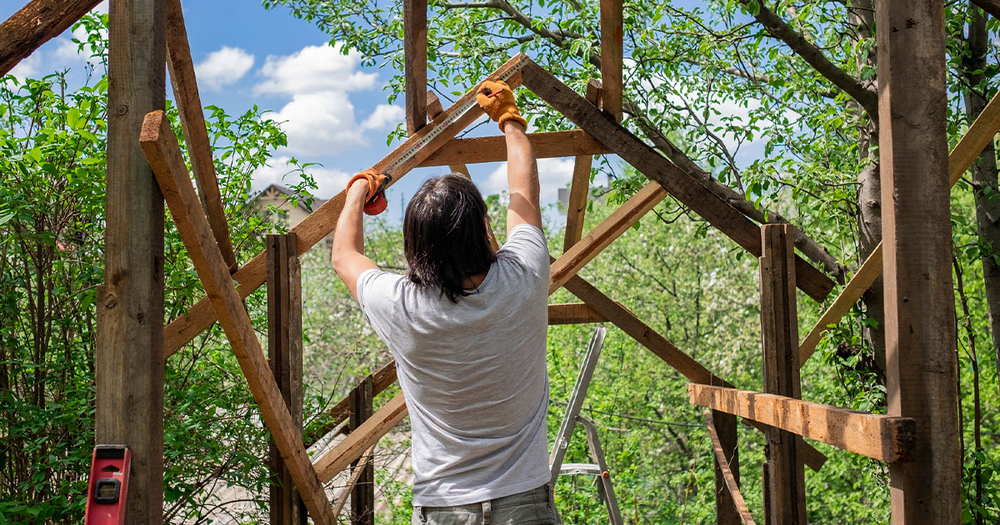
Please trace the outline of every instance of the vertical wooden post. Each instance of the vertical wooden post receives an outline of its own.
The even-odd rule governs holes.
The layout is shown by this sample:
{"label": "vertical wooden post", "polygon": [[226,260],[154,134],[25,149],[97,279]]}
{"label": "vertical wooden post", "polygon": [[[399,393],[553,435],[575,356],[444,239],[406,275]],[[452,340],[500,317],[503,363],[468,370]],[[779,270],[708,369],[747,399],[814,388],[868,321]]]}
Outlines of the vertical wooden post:
{"label": "vertical wooden post", "polygon": [[[563,252],[567,251],[581,239],[587,205],[593,157],[592,155],[583,155],[575,158],[570,194],[568,200]],[[599,107],[602,88],[599,81],[591,79],[588,83],[585,99]]]}
{"label": "vertical wooden post", "polygon": [[938,524],[961,523],[961,463],[958,438],[954,298],[950,259],[952,251],[948,171],[946,63],[942,0],[912,0],[905,2],[877,2],[880,168],[882,180],[882,200],[888,414],[916,419],[917,440],[912,455],[914,462],[889,464],[893,524]]}
{"label": "vertical wooden post", "polygon": [[[285,235],[267,235],[266,240],[268,320],[268,350],[269,364],[285,403],[288,407],[295,427],[301,435],[303,420],[301,301],[301,275],[297,251],[296,234],[290,233]],[[270,521],[272,525],[305,525],[307,513],[300,496],[273,440],[270,444],[269,465],[272,482],[270,488]]]}
{"label": "vertical wooden post", "polygon": [[96,385],[96,415],[95,436],[97,443],[128,445],[133,450],[125,521],[133,525],[162,524],[163,499],[163,301],[164,205],[162,195],[138,141],[145,113],[165,107],[165,45],[162,0],[110,0],[108,138],[104,287],[100,291],[95,363]]}
{"label": "vertical wooden post", "polygon": [[623,82],[622,70],[623,64],[623,0],[600,0],[601,54],[601,77],[603,92],[603,102],[604,110],[615,118],[619,123],[622,119],[622,104]]}
{"label": "vertical wooden post", "polygon": [[[368,462],[362,467],[364,470],[352,490],[351,503],[351,525],[374,525],[374,467],[373,462]],[[355,387],[350,396],[350,427],[352,431],[356,429],[373,414],[373,377],[369,374]],[[352,463],[352,468],[359,468],[360,459]]]}
{"label": "vertical wooden post", "polygon": [[[736,416],[716,411],[712,411],[712,418],[731,471],[736,481],[739,482],[739,464],[737,442],[737,420]],[[717,525],[741,525],[743,522],[734,502],[733,497],[727,486],[719,463],[716,458],[715,465],[716,521]]]}
{"label": "vertical wooden post", "polygon": [[[801,399],[798,356],[798,341],[795,263],[793,245],[794,227],[787,224],[769,224],[761,227],[762,253],[760,261],[761,316],[762,322],[764,392]],[[765,488],[772,523],[776,525],[804,525],[806,521],[804,478],[804,467],[800,453],[801,437],[769,426],[765,431],[767,446],[767,484]]]}
{"label": "vertical wooden post", "polygon": [[405,89],[405,110],[407,125],[407,131],[411,135],[426,125],[427,119],[427,100],[426,96],[427,84],[427,0],[404,0],[404,67]]}

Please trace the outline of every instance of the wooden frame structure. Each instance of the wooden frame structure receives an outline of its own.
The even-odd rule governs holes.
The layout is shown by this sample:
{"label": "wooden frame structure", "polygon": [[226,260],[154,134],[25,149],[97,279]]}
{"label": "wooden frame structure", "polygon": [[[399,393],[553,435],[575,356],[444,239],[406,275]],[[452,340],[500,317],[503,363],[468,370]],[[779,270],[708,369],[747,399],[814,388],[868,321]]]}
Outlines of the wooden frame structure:
{"label": "wooden frame structure", "polygon": [[[791,225],[759,225],[622,127],[622,1],[600,0],[602,83],[592,82],[582,97],[522,54],[511,59],[487,79],[510,75],[511,87],[525,86],[578,126],[579,130],[528,135],[541,157],[576,157],[563,254],[552,262],[550,293],[563,286],[583,303],[549,305],[549,324],[611,322],[690,380],[690,402],[715,410],[706,417],[717,461],[717,487],[727,492],[717,500],[718,523],[754,523],[740,494],[735,417],[765,431],[770,446],[765,485],[767,523],[805,523],[802,464],[818,470],[826,458],[800,438],[804,436],[889,463],[893,523],[952,523],[959,519],[960,462],[958,458],[954,363],[948,190],[1000,129],[1000,102],[995,98],[948,157],[945,127],[943,0],[878,3],[878,36],[880,148],[882,155],[885,249],[876,249],[802,343],[797,340],[796,287],[820,302],[833,290],[834,281],[793,253]],[[106,281],[100,292],[97,355],[97,440],[131,445],[134,470],[127,513],[130,523],[160,523],[162,516],[162,461],[163,361],[216,321],[221,323],[273,439],[280,463],[315,523],[337,523],[322,485],[357,460],[406,415],[405,399],[399,393],[371,415],[362,407],[396,380],[394,364],[390,362],[365,383],[365,389],[330,409],[335,424],[354,414],[351,434],[314,461],[306,453],[300,415],[271,372],[242,301],[271,275],[291,287],[289,265],[268,265],[265,253],[238,267],[226,228],[179,0],[111,0]],[[737,390],[578,275],[579,270],[669,194],[760,259],[765,393]],[[836,323],[885,270],[889,414],[867,414],[800,400],[798,371],[830,324]],[[503,148],[500,138],[454,139],[459,132],[483,114],[476,106],[459,116],[456,111],[475,96],[475,86],[447,110],[427,90],[427,0],[404,0],[406,116],[409,138],[373,168],[380,171],[435,129],[441,132],[395,170],[393,183],[417,166],[448,165],[467,174],[466,163],[501,161]],[[0,75],[90,10],[99,0],[33,0],[1,26]],[[164,200],[170,210],[208,296],[164,328],[143,320],[163,318],[162,249]],[[582,229],[592,155],[614,152],[649,178],[651,182],[585,236]],[[298,241],[281,244],[284,261],[306,251],[331,231],[344,205],[343,191],[291,230]],[[177,140],[164,115],[165,62],[169,67],[202,203],[194,189]],[[274,319],[295,318],[286,293]],[[294,347],[291,334],[275,336]]]}

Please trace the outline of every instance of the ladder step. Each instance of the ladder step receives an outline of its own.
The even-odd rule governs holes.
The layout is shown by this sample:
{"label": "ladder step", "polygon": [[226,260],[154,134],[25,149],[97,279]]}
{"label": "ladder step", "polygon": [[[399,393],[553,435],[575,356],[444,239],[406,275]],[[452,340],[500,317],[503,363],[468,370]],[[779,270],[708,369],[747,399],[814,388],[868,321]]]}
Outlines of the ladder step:
{"label": "ladder step", "polygon": [[577,463],[568,463],[562,465],[559,472],[559,475],[587,475],[600,477],[602,475],[602,471],[597,464]]}

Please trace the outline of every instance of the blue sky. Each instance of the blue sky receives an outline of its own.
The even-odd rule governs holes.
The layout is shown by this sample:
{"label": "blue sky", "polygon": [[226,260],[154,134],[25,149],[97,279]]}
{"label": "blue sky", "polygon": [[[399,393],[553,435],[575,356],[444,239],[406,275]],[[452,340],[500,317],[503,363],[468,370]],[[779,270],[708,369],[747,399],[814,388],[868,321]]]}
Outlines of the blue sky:
{"label": "blue sky", "polygon": [[[268,12],[258,2],[243,0],[186,0],[182,3],[203,104],[220,106],[231,114],[240,114],[256,104],[262,109],[272,110],[288,136],[288,147],[276,152],[270,166],[254,173],[254,190],[275,182],[282,183],[288,158],[323,164],[308,170],[318,182],[317,197],[330,198],[341,190],[351,175],[375,164],[397,145],[386,146],[386,136],[404,117],[401,97],[391,106],[384,88],[394,71],[360,67],[360,56],[343,54],[328,45],[329,37],[309,23],[294,18],[282,8]],[[71,67],[71,82],[83,83],[85,58],[76,54],[68,32],[45,44],[11,73],[19,77],[38,76]],[[573,159],[543,159],[539,161],[543,205],[556,202],[558,188],[566,186],[571,178]],[[447,167],[418,169],[410,173],[389,191],[388,220],[399,221],[405,201],[426,178],[447,173]],[[474,179],[485,194],[498,193],[506,188],[504,163],[469,166]],[[3,20],[18,9],[22,2],[6,1],[0,8]],[[477,128],[475,135],[499,133],[495,126],[487,125]],[[550,220],[562,222],[557,213],[548,213]],[[106,3],[97,8],[106,12]]]}

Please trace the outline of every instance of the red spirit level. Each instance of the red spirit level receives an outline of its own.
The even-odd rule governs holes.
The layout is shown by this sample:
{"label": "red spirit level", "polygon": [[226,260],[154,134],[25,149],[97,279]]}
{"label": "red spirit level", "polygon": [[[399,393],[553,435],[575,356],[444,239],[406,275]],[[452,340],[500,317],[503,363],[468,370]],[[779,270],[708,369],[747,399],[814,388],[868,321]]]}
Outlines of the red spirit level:
{"label": "red spirit level", "polygon": [[126,445],[96,445],[93,452],[84,525],[109,525],[120,524],[124,522],[127,488],[131,457],[131,450]]}

